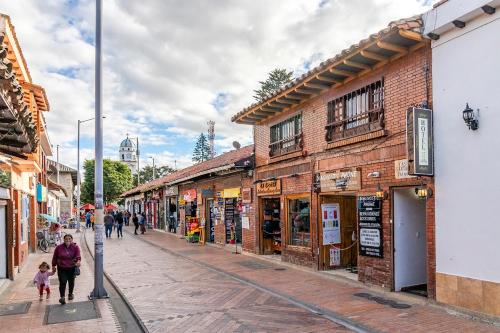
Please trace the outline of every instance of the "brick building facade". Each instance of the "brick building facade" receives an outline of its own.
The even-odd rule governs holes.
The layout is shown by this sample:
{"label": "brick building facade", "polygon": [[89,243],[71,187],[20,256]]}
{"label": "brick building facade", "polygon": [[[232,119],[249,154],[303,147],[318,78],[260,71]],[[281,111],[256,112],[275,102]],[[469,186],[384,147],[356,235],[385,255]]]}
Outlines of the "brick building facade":
{"label": "brick building facade", "polygon": [[[425,200],[416,196],[418,189],[430,194],[433,187],[433,177],[412,177],[407,174],[408,161],[406,131],[407,108],[422,105],[429,106],[431,102],[430,45],[420,34],[421,23],[420,16],[392,23],[385,29],[321,64],[263,101],[253,105],[234,116],[233,122],[254,125],[255,155],[256,163],[254,197],[256,217],[250,229],[255,238],[255,246],[249,250],[260,254],[281,253],[281,260],[320,269],[347,268],[358,273],[358,280],[393,290],[417,287],[425,289],[430,298],[435,296],[434,200],[430,195]],[[365,198],[381,206],[380,221],[381,226],[378,230],[361,228],[359,220],[360,206]],[[405,245],[404,237],[408,237],[420,247],[416,261],[420,262],[420,267],[407,267],[408,257],[412,249]],[[422,278],[414,281],[407,276],[413,269]],[[417,221],[410,221],[412,209],[421,218]],[[280,238],[280,247],[273,246]],[[376,214],[370,208],[368,214]]]}

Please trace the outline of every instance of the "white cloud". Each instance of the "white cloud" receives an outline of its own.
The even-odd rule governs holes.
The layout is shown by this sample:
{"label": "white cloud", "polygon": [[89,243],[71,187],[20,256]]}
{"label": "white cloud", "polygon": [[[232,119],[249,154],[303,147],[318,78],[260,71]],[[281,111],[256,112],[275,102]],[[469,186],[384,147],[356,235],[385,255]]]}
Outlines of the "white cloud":
{"label": "white cloud", "polygon": [[[111,157],[117,156],[118,145],[127,133],[140,137],[143,152],[162,150],[157,159],[171,166],[176,159],[179,166],[190,164],[193,140],[201,132],[206,132],[208,119],[216,120],[217,152],[231,149],[233,140],[245,145],[252,142],[251,127],[230,123],[230,117],[253,102],[253,89],[276,67],[305,71],[306,62],[313,66],[386,26],[390,21],[424,12],[424,0],[275,0],[165,1],[105,0],[104,4],[103,27],[104,72],[105,154]],[[43,85],[46,89],[52,110],[46,115],[52,143],[62,145],[69,153],[60,158],[68,165],[75,166],[76,127],[77,119],[93,118],[94,56],[91,41],[94,33],[94,1],[84,0],[69,4],[58,0],[18,0],[3,2],[0,10],[11,16],[35,83]],[[91,122],[82,124],[82,140],[93,140],[94,134]]]}

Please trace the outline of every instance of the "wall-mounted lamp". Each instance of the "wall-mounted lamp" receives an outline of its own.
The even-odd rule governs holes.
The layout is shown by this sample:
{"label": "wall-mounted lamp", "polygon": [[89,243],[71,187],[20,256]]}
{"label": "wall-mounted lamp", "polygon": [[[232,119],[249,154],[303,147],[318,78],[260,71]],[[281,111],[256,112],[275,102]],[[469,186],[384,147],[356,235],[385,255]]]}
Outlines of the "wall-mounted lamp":
{"label": "wall-mounted lamp", "polygon": [[468,103],[466,103],[466,107],[463,111],[463,119],[466,124],[470,130],[477,130],[478,128],[478,118],[477,120],[473,109],[469,107]]}
{"label": "wall-mounted lamp", "polygon": [[294,178],[299,177],[299,174],[295,173],[292,174],[288,177]]}
{"label": "wall-mounted lamp", "polygon": [[379,171],[376,171],[368,173],[367,177],[372,178],[378,178],[382,175],[381,174]]}
{"label": "wall-mounted lamp", "polygon": [[418,198],[423,200],[432,197],[433,193],[432,189],[431,188],[427,188],[422,185],[423,186],[415,188],[415,194],[416,194]]}
{"label": "wall-mounted lamp", "polygon": [[380,183],[378,183],[376,193],[376,197],[382,200],[384,200],[388,198],[388,193],[382,189]]}

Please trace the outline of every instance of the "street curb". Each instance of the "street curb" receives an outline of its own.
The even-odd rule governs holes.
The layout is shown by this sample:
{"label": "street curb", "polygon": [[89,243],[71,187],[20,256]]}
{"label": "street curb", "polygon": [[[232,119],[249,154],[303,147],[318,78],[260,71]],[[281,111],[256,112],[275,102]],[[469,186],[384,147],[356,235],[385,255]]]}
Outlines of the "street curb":
{"label": "street curb", "polygon": [[[166,249],[145,239],[137,238],[139,240],[163,251],[191,262],[197,265],[226,276],[241,283],[248,285],[279,298],[333,322],[359,333],[379,333],[380,331],[372,329],[349,318],[337,313],[300,300],[273,289],[259,284],[236,274],[228,272],[214,266],[192,258],[172,250]],[[128,234],[132,234],[129,231],[125,230]]]}
{"label": "street curb", "polygon": [[[149,333],[149,331],[136,311],[132,305],[128,300],[125,295],[118,286],[104,270],[103,271],[103,272],[106,278],[110,284],[111,284],[132,314],[138,325],[140,326],[144,333]],[[91,250],[87,241],[86,236],[86,232],[82,232],[85,240],[85,244],[93,260],[95,260],[94,255]]]}

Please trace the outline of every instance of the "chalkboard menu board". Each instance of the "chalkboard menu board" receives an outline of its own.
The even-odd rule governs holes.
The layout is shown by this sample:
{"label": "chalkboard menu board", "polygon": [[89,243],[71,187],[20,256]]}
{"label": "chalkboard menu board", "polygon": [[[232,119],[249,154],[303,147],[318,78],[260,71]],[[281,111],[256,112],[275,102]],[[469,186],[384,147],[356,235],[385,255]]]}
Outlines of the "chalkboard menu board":
{"label": "chalkboard menu board", "polygon": [[358,217],[359,243],[360,255],[365,256],[376,257],[383,258],[383,244],[381,200],[375,196],[362,196],[358,198]]}

